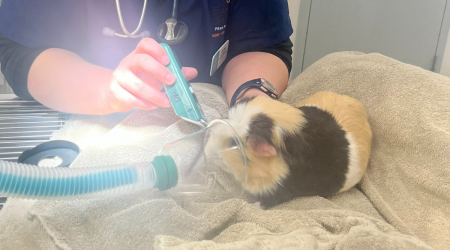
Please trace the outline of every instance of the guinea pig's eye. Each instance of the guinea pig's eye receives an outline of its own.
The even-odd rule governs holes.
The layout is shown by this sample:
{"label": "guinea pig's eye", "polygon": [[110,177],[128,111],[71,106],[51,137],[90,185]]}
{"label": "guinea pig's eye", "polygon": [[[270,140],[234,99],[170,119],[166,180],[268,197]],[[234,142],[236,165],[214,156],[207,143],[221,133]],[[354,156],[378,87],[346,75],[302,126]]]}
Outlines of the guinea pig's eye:
{"label": "guinea pig's eye", "polygon": [[236,148],[237,147],[237,143],[235,139],[230,139],[228,145],[229,148]]}

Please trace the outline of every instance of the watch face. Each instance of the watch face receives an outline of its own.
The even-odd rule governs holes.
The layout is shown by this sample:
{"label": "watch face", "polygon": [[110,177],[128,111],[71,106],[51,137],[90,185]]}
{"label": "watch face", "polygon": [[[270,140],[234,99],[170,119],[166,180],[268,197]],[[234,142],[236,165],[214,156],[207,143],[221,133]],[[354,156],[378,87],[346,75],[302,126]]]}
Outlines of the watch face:
{"label": "watch face", "polygon": [[271,91],[271,92],[276,93],[277,93],[277,90],[276,89],[271,83],[264,79],[261,79],[261,81],[262,85]]}

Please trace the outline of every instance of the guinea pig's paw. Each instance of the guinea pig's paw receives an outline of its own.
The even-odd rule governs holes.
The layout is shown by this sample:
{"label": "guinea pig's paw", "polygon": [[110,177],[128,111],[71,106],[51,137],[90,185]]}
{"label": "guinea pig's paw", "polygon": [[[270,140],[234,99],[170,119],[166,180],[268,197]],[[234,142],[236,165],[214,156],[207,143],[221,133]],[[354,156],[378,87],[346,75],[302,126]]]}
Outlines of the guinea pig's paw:
{"label": "guinea pig's paw", "polygon": [[264,209],[260,202],[255,202],[257,203],[254,203],[251,205],[258,209],[263,210],[264,210]]}

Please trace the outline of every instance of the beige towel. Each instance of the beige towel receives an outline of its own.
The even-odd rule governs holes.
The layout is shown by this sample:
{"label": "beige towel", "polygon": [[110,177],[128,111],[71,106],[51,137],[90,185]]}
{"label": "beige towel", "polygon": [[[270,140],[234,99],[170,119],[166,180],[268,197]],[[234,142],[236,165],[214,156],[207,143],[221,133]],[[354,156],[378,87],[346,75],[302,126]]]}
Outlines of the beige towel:
{"label": "beige towel", "polygon": [[388,221],[402,232],[415,235],[439,249],[450,249],[450,78],[427,71],[414,66],[404,64],[378,54],[338,53],[327,57],[315,64],[297,78],[282,100],[293,103],[296,97],[303,98],[319,90],[327,90],[349,95],[361,101],[367,108],[374,133],[373,150],[367,174],[362,183],[362,189],[377,209]]}
{"label": "beige towel", "polygon": [[[27,201],[10,199],[0,214],[0,249],[293,249],[433,249],[448,249],[450,216],[448,210],[450,198],[448,193],[450,176],[448,162],[450,141],[448,128],[450,79],[407,65],[377,54],[337,53],[326,57],[313,65],[293,81],[281,100],[291,104],[320,90],[329,90],[355,97],[367,107],[374,133],[373,153],[367,175],[361,185],[362,193],[357,187],[331,198],[309,197],[297,199],[267,211],[257,209],[244,200],[236,199],[214,203],[190,201],[175,201],[158,192],[146,191],[120,197],[86,201]],[[162,145],[198,130],[199,128],[177,118],[170,109],[159,109],[155,111],[136,111],[106,133],[104,129],[98,140],[87,145],[72,167],[81,167],[147,160],[151,160]],[[218,87],[195,83],[194,87],[209,119],[226,117],[227,108],[223,94]],[[85,137],[79,132],[89,130],[89,122],[80,122],[60,137],[87,143],[92,134]]]}

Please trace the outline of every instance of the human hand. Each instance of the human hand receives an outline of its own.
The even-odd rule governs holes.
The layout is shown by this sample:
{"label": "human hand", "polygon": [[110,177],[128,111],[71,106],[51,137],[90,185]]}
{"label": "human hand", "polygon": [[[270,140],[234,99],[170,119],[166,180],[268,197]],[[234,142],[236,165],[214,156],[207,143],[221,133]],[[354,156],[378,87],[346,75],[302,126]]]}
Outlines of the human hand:
{"label": "human hand", "polygon": [[[125,57],[114,71],[111,79],[104,87],[104,102],[117,112],[123,112],[134,108],[150,110],[155,109],[159,106],[166,107],[170,107],[171,103],[167,95],[161,92],[165,84],[172,85],[175,81],[175,76],[164,66],[169,63],[169,59],[162,46],[153,39],[145,38],[140,41],[135,50]],[[184,77],[189,81],[197,76],[197,71],[195,68],[185,67],[182,70]]]}

